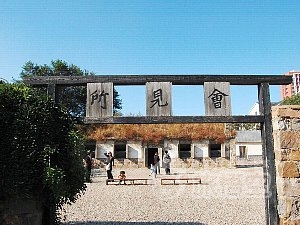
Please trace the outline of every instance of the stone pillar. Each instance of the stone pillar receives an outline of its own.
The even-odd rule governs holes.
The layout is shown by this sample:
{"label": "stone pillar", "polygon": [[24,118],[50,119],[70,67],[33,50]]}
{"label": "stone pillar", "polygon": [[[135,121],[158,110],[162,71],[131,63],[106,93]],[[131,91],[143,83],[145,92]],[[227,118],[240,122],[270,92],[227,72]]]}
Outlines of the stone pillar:
{"label": "stone pillar", "polygon": [[126,148],[125,159],[128,159],[129,157],[129,150],[130,146],[127,144],[126,143]]}
{"label": "stone pillar", "polygon": [[226,145],[225,147],[226,144],[224,143],[222,144],[221,145],[221,157],[224,158],[225,158],[225,149]]}
{"label": "stone pillar", "polygon": [[289,225],[300,224],[300,176],[299,172],[300,168],[300,105],[296,106],[276,106],[272,107],[273,134],[274,138],[275,161],[276,167],[277,192],[278,194],[278,212],[280,223],[280,225]]}
{"label": "stone pillar", "polygon": [[147,153],[146,155],[147,147],[143,146],[142,149],[141,153],[141,157],[140,157],[142,160],[144,168],[145,167],[148,165],[146,165],[146,161]]}
{"label": "stone pillar", "polygon": [[159,166],[162,167],[162,160],[163,156],[164,152],[163,154],[163,148],[158,148],[158,154],[160,158]]}
{"label": "stone pillar", "polygon": [[236,150],[235,146],[236,148],[234,141],[234,139],[231,139],[229,143],[230,147],[230,167],[236,167],[236,160],[237,162],[236,157]]}
{"label": "stone pillar", "polygon": [[195,157],[195,145],[193,142],[191,145],[191,158],[194,159]]}

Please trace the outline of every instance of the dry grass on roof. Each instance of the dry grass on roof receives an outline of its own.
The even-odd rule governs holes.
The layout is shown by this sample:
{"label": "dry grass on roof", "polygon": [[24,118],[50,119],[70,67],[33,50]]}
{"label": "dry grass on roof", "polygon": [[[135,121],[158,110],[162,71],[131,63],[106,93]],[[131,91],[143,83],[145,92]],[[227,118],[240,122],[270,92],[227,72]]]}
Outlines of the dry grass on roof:
{"label": "dry grass on roof", "polygon": [[174,139],[197,140],[215,140],[219,142],[222,142],[236,135],[234,131],[225,131],[225,124],[221,123],[213,123],[196,124],[192,124],[124,124],[102,125],[95,125],[89,130],[88,135],[89,140],[90,139],[102,141],[101,140],[113,139],[118,140],[139,140],[145,142],[159,142],[165,139]]}

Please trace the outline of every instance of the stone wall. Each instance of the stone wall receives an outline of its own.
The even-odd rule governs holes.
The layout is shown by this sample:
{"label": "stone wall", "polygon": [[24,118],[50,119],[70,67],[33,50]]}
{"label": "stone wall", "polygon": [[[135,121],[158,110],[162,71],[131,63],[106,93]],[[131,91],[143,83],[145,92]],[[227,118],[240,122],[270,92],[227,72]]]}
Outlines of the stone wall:
{"label": "stone wall", "polygon": [[236,165],[239,166],[262,166],[263,164],[263,160],[262,155],[252,155],[245,158],[237,156],[236,159]]}
{"label": "stone wall", "polygon": [[299,175],[300,167],[300,105],[296,106],[278,106],[272,107],[273,134],[274,138],[275,161],[276,167],[276,178],[278,198],[278,213],[280,221],[280,225],[293,225],[300,224],[300,173]]}
{"label": "stone wall", "polygon": [[24,199],[10,199],[6,201],[0,201],[0,224],[3,225],[41,225],[42,223],[42,217],[43,209],[40,201],[38,201],[35,199],[26,199],[22,198]]}

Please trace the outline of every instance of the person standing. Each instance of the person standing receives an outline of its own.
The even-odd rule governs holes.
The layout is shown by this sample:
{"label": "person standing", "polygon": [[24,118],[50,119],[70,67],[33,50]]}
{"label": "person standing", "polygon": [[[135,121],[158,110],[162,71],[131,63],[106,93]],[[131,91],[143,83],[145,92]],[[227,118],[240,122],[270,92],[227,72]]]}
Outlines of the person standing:
{"label": "person standing", "polygon": [[91,172],[92,164],[91,153],[89,152],[87,152],[87,154],[85,158],[85,162],[86,174],[86,182],[89,182],[90,184],[91,180]]}
{"label": "person standing", "polygon": [[170,175],[170,167],[171,159],[170,155],[169,155],[167,150],[166,150],[164,155],[163,158],[164,165],[166,174],[169,175]]}
{"label": "person standing", "polygon": [[106,162],[107,180],[108,179],[114,179],[112,173],[112,169],[114,165],[114,157],[113,157],[111,152],[107,152],[109,153],[105,153],[103,154],[107,157]]}
{"label": "person standing", "polygon": [[151,164],[150,167],[150,172],[149,176],[151,176],[155,178],[156,178],[156,175],[157,173],[155,165]]}
{"label": "person standing", "polygon": [[157,175],[158,174],[160,174],[160,158],[157,152],[154,154],[154,161],[153,162],[155,163],[153,163],[155,167]]}

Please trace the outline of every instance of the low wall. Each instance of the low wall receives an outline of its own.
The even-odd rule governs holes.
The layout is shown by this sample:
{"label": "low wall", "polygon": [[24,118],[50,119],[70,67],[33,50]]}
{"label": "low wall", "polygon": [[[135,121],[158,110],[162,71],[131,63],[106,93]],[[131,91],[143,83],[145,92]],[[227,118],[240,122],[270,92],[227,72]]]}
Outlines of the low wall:
{"label": "low wall", "polygon": [[296,106],[278,106],[272,107],[273,134],[274,138],[275,161],[276,169],[276,177],[278,200],[278,213],[280,221],[280,225],[295,225],[300,224],[300,173],[299,175],[300,167],[300,105]]}
{"label": "low wall", "polygon": [[[195,158],[179,159],[181,158],[172,159],[170,167],[175,168],[193,168],[214,167],[225,167],[223,168],[231,167],[235,167],[235,164],[231,164],[230,160],[226,158],[221,158],[223,157],[215,158],[204,157],[200,158]],[[115,166],[115,168],[121,169],[130,168],[144,168],[144,161],[141,159],[116,159],[114,160]],[[93,168],[97,169],[102,168],[104,168],[106,164],[105,163],[106,160],[102,159],[93,159]]]}
{"label": "low wall", "polygon": [[263,162],[262,155],[253,156],[252,154],[252,156],[248,156],[248,158],[236,157],[236,165],[239,166],[262,166],[263,164]]}
{"label": "low wall", "polygon": [[40,202],[35,200],[36,199],[9,199],[9,201],[0,201],[0,224],[7,225],[41,225],[42,223],[42,212],[43,214],[42,206]]}

